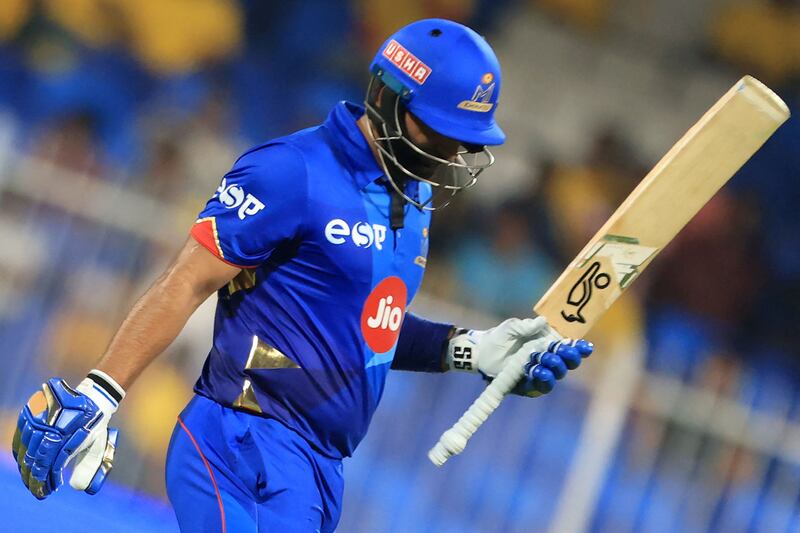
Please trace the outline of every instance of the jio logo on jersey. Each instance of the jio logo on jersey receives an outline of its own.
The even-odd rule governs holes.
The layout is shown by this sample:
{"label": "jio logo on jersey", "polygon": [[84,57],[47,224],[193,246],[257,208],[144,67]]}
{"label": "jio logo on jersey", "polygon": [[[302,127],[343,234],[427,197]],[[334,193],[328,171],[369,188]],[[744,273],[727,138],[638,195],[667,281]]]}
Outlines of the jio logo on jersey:
{"label": "jio logo on jersey", "polygon": [[361,329],[363,337],[371,350],[376,353],[384,353],[390,350],[396,343],[405,313],[407,301],[407,287],[400,277],[392,276],[384,279],[375,287],[365,301],[361,317]]}
{"label": "jio logo on jersey", "polygon": [[241,220],[244,220],[246,216],[253,215],[264,209],[265,204],[251,194],[245,192],[241,186],[233,184],[227,185],[227,179],[223,178],[221,185],[217,190],[217,194],[221,203],[228,209],[234,209],[238,207],[238,215]]}

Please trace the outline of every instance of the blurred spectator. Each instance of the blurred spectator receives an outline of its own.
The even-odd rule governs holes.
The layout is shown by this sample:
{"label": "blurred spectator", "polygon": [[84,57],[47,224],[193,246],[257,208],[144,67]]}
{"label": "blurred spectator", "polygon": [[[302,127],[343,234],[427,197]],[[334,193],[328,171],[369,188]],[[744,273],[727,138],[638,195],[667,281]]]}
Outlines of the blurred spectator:
{"label": "blurred spectator", "polygon": [[120,40],[125,35],[122,18],[118,6],[120,2],[112,0],[71,0],[67,2],[60,0],[36,0],[32,2],[42,9],[43,15],[86,45],[92,48],[105,48]]}
{"label": "blurred spectator", "polygon": [[560,247],[555,251],[564,262],[571,260],[609,217],[644,174],[638,166],[629,146],[612,127],[598,130],[584,163],[579,165],[561,164],[557,163],[549,167],[542,179],[542,192],[548,212],[547,218],[554,234],[553,241]]}
{"label": "blurred spectator", "polygon": [[243,14],[239,3],[233,0],[138,0],[134,2],[125,0],[104,0],[114,4],[124,18],[130,47],[134,55],[151,71],[160,75],[176,75],[195,71],[209,63],[229,58],[238,50],[242,43]]}
{"label": "blurred spectator", "polygon": [[355,8],[362,23],[360,27],[364,46],[368,54],[374,53],[388,36],[399,28],[416,20],[428,18],[445,18],[465,23],[470,19],[478,1],[474,0],[409,0],[402,2],[397,2],[389,0],[354,0]]}
{"label": "blurred spectator", "polygon": [[67,377],[70,382],[80,379],[86,368],[92,366],[108,345],[122,318],[121,311],[134,297],[132,280],[130,274],[86,265],[80,270],[71,272],[64,281],[64,300],[49,326],[46,344],[41,348],[46,357],[44,364],[53,373]]}
{"label": "blurred spectator", "polygon": [[138,141],[135,129],[135,113],[142,86],[136,82],[140,71],[125,53],[117,39],[118,17],[94,2],[83,0],[74,3],[47,1],[33,3],[29,15],[9,46],[21,59],[25,74],[19,77],[14,99],[18,111],[33,131],[39,126],[79,113],[92,117],[99,142],[103,149],[103,158],[126,168],[135,162]]}
{"label": "blurred spectator", "polygon": [[247,0],[241,3],[245,10],[245,51],[230,67],[231,100],[237,113],[241,134],[252,142],[260,142],[320,122],[336,102],[343,99],[362,100],[366,86],[367,72],[360,49],[355,41],[353,12],[350,4],[323,0],[308,0],[304,2],[267,2],[259,0]]}
{"label": "blurred spectator", "polygon": [[36,387],[43,378],[38,358],[42,335],[53,312],[53,302],[48,293],[46,284],[42,283],[42,277],[51,258],[47,244],[46,235],[38,228],[30,227],[21,220],[19,215],[24,209],[17,210],[6,202],[2,202],[3,214],[0,218],[0,249],[4,250],[0,258],[0,341],[5,359],[3,371],[0,375],[0,389],[6,394],[0,394],[0,407],[5,407],[5,402],[17,394],[25,394],[32,387]]}
{"label": "blurred spectator", "polygon": [[767,84],[780,85],[793,81],[800,81],[800,4],[795,0],[751,0],[744,3],[736,3],[725,8],[712,23],[711,32],[713,49],[721,57],[743,71],[752,73]]}
{"label": "blurred spectator", "polygon": [[607,180],[608,174],[597,168],[559,164],[555,166],[543,185],[549,214],[557,240],[559,257],[565,260],[571,260],[610,215],[615,207],[610,193],[607,188]]}
{"label": "blurred spectator", "polygon": [[247,148],[247,142],[236,135],[236,126],[232,116],[232,110],[223,91],[213,91],[205,96],[194,112],[187,116],[172,116],[169,124],[165,126],[163,113],[156,110],[142,122],[150,142],[147,151],[147,157],[137,188],[154,197],[172,206],[172,212],[164,217],[171,230],[179,234],[185,234],[201,208],[216,189],[221,179],[228,172],[236,158]]}
{"label": "blurred spectator", "polygon": [[741,348],[748,350],[758,350],[768,347],[767,351],[785,351],[783,364],[800,365],[797,355],[797,344],[800,333],[794,321],[800,300],[800,211],[796,207],[800,192],[800,122],[796,117],[800,109],[800,97],[784,93],[793,115],[742,169],[730,183],[729,188],[740,198],[747,198],[758,212],[757,249],[751,261],[761,266],[764,276],[761,280],[761,289],[757,295],[757,303],[749,310],[747,318],[748,329],[752,336],[750,345]]}
{"label": "blurred spectator", "polygon": [[219,178],[207,179],[204,187],[197,185],[198,178],[207,176],[207,171],[202,173],[193,180],[191,174],[191,167],[187,158],[192,156],[178,140],[179,136],[170,134],[154,138],[149,150],[150,160],[137,185],[139,190],[170,207],[169,211],[161,214],[163,227],[171,233],[178,234],[186,233],[186,229],[193,223],[199,210],[216,188]]}
{"label": "blurred spectator", "polygon": [[581,30],[589,32],[595,32],[605,27],[609,17],[612,4],[612,0],[535,0],[535,4],[544,10],[554,14],[560,18],[568,22]]}
{"label": "blurred spectator", "polygon": [[201,194],[204,202],[208,196],[210,188],[215,189],[222,176],[229,171],[235,160],[246,148],[246,141],[237,135],[238,130],[229,101],[229,95],[220,89],[211,93],[180,134],[180,147],[189,170],[190,188],[194,194]]}
{"label": "blurred spectator", "polygon": [[179,146],[177,135],[167,135],[154,138],[151,148],[147,151],[150,155],[150,162],[143,175],[141,186],[146,194],[157,197],[170,203],[175,203],[179,202],[188,185],[189,180],[188,167]]}
{"label": "blurred spectator", "polygon": [[0,42],[4,42],[14,38],[30,16],[33,8],[33,0],[7,0],[0,3]]}
{"label": "blurred spectator", "polygon": [[96,142],[96,125],[92,116],[87,113],[76,112],[54,120],[47,125],[33,142],[32,153],[35,157],[83,176],[101,177],[104,173]]}
{"label": "blurred spectator", "polygon": [[506,205],[499,209],[485,225],[486,233],[485,238],[477,236],[467,237],[452,258],[458,282],[457,296],[465,303],[500,316],[530,316],[531,303],[544,292],[554,279],[555,269],[548,255],[539,248],[528,231],[528,226],[520,206]]}
{"label": "blurred spectator", "polygon": [[758,263],[751,259],[756,256],[755,219],[749,209],[722,190],[697,215],[671,243],[648,272],[649,297],[648,302],[652,309],[679,309],[687,322],[701,321],[710,325],[712,338],[731,342],[748,333],[744,320],[748,309],[752,306],[763,275]]}
{"label": "blurred spectator", "polygon": [[[751,206],[734,197],[727,191],[721,191],[698,214],[661,254],[647,275],[648,297],[648,343],[651,368],[679,375],[688,375],[698,370],[696,365],[714,354],[745,356],[751,352],[749,347],[764,341],[751,323],[751,314],[767,275],[762,262],[752,260],[759,256],[757,219]],[[759,361],[762,356],[751,354]]]}

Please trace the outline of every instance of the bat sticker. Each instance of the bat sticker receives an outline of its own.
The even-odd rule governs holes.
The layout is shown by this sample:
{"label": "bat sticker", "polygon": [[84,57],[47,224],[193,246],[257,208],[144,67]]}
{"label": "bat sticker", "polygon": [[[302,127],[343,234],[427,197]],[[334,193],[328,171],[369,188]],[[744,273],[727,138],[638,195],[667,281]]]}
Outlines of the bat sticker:
{"label": "bat sticker", "polygon": [[611,279],[609,275],[605,273],[598,273],[601,265],[600,262],[595,261],[586,271],[570,290],[566,304],[575,308],[572,313],[568,314],[562,309],[561,315],[567,322],[574,322],[587,323],[581,311],[591,299],[594,286],[601,290],[606,288],[610,283]]}
{"label": "bat sticker", "polygon": [[590,249],[579,268],[582,268],[587,263],[599,257],[610,258],[615,280],[621,289],[625,290],[640,273],[643,265],[654,256],[658,248],[641,245],[636,238],[614,235],[606,235]]}

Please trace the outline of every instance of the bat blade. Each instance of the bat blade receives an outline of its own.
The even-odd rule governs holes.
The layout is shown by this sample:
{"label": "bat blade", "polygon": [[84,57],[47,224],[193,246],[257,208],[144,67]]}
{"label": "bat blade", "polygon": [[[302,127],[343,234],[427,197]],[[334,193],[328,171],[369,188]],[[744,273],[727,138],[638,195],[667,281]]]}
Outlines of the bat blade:
{"label": "bat blade", "polygon": [[790,115],[787,105],[770,89],[754,78],[745,75],[705,113],[651,170],[588,243],[533,308],[536,313],[545,317],[553,328],[564,337],[578,338],[584,335],[659,253],[712,197],[751,157]]}

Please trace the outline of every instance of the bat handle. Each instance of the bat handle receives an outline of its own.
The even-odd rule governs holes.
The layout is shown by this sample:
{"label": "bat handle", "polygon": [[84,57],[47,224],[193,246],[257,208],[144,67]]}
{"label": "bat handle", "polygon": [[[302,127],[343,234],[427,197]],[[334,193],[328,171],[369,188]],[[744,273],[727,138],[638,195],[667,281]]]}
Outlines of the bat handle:
{"label": "bat handle", "polygon": [[517,357],[509,360],[497,377],[493,380],[453,426],[442,434],[438,442],[428,453],[428,458],[437,466],[441,466],[452,456],[461,453],[472,436],[501,403],[503,399],[517,384],[524,375],[524,367],[529,358],[529,354],[520,352]]}

